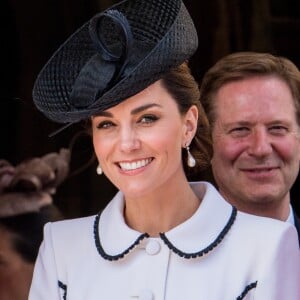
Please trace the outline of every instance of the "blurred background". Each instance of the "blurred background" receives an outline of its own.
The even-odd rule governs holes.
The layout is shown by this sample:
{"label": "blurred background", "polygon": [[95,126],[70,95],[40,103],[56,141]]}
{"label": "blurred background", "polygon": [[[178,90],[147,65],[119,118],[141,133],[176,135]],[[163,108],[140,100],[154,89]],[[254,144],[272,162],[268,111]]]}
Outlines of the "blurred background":
{"label": "blurred background", "polygon": [[[1,81],[0,104],[0,131],[1,137],[0,158],[6,159],[15,165],[25,159],[36,156],[41,156],[49,152],[56,152],[62,147],[68,147],[73,140],[73,136],[81,127],[74,125],[50,139],[49,134],[61,127],[45,119],[35,108],[32,103],[31,93],[34,81],[39,71],[52,54],[67,37],[96,13],[119,1],[101,0],[26,0],[2,0],[1,19]],[[185,4],[193,18],[199,34],[199,47],[190,64],[195,77],[200,82],[205,71],[222,56],[232,52],[249,50],[267,52],[288,57],[300,68],[300,0],[184,0]],[[86,165],[92,156],[92,147],[90,139],[83,135],[75,142],[72,154],[71,175],[60,187],[55,197],[55,202],[68,218],[93,214],[102,208],[116,191],[104,176],[96,176],[96,163],[92,164],[79,173],[75,172]],[[292,197],[296,209],[300,215],[300,179],[298,179],[292,190]],[[200,175],[198,179],[211,179],[209,170]]]}

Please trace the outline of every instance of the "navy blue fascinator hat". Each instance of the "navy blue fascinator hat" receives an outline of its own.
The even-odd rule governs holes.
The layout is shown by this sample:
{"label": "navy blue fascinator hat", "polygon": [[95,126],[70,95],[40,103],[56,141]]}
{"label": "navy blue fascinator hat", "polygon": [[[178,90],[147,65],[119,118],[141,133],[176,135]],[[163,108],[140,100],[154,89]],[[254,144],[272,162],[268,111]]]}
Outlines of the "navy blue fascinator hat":
{"label": "navy blue fascinator hat", "polygon": [[197,33],[192,20],[186,8],[181,0],[125,0],[96,15],[66,40],[54,54],[41,71],[36,80],[33,90],[33,100],[38,109],[48,118],[59,123],[74,123],[87,118],[99,112],[107,109],[138,93],[159,79],[172,68],[179,65],[190,58],[196,50],[198,45]]}

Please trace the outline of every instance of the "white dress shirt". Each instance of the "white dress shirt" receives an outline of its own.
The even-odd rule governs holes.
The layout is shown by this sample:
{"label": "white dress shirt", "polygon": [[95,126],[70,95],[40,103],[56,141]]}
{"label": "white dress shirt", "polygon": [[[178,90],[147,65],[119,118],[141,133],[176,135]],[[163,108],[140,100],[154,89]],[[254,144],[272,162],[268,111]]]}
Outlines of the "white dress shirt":
{"label": "white dress shirt", "polygon": [[295,220],[293,210],[290,204],[289,208],[290,207],[289,215],[287,220],[285,221],[293,225],[295,225]]}

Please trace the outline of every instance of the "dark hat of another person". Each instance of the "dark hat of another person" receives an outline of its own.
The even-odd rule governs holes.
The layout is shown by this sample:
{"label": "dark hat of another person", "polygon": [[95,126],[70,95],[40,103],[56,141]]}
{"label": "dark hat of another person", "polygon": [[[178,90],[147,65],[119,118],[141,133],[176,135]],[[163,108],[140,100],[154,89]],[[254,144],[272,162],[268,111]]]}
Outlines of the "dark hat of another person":
{"label": "dark hat of another person", "polygon": [[90,117],[117,104],[141,91],[151,84],[160,79],[164,73],[188,60],[196,51],[198,44],[197,33],[190,15],[181,0],[126,0],[119,3],[93,17],[65,41],[50,59],[41,71],[36,80],[33,90],[33,100],[38,109],[50,119],[59,123],[73,123]]}

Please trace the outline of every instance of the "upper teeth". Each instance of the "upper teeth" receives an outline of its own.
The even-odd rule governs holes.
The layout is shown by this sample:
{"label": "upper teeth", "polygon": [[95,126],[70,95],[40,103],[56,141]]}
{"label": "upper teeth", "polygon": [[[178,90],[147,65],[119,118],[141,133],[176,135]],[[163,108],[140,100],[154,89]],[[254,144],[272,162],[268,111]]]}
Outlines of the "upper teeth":
{"label": "upper teeth", "polygon": [[150,164],[151,159],[143,159],[143,160],[132,162],[124,162],[120,163],[120,167],[124,170],[132,170],[140,168],[146,166],[149,162]]}

